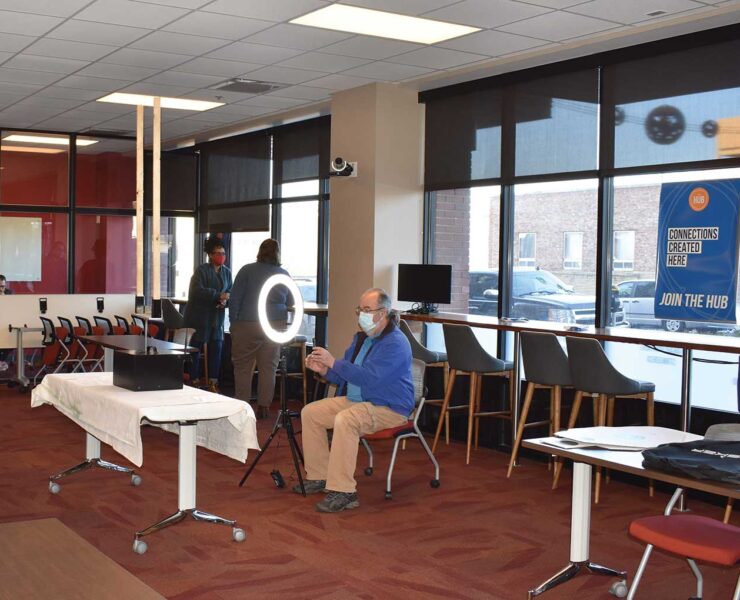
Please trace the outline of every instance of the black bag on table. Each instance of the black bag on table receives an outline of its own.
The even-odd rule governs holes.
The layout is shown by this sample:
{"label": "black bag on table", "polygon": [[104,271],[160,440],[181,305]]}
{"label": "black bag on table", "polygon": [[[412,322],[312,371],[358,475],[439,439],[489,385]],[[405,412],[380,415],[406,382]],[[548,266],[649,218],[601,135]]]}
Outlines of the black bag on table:
{"label": "black bag on table", "polygon": [[663,471],[699,479],[704,479],[740,485],[740,442],[736,441],[709,440],[704,439],[690,442],[665,444],[642,452],[643,458],[643,467],[654,470]]}

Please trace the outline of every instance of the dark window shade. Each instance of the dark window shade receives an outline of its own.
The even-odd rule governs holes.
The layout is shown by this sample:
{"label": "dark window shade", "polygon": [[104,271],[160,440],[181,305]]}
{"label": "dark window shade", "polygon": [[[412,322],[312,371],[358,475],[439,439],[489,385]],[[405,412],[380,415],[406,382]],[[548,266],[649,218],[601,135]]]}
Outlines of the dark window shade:
{"label": "dark window shade", "polygon": [[[161,177],[160,206],[161,210],[195,211],[196,206],[197,180],[198,157],[193,152],[170,151],[161,153]],[[145,159],[145,209],[152,209],[152,152],[146,152]]]}
{"label": "dark window shade", "polygon": [[740,116],[740,70],[737,66],[737,58],[740,54],[740,40],[734,40],[634,60],[605,67],[604,76],[610,91],[610,102],[603,105],[604,115],[614,115],[614,167],[627,167],[716,159],[726,157],[721,148],[725,136],[733,135],[731,119]]}
{"label": "dark window shade", "polygon": [[498,89],[473,92],[456,96],[431,100],[426,103],[425,130],[425,189],[432,190],[460,187],[477,180],[500,178],[501,148],[501,129],[502,95]]}
{"label": "dark window shade", "polygon": [[326,116],[280,127],[273,130],[273,148],[275,180],[277,185],[288,182],[321,178],[329,176],[330,148],[330,117]]}
{"label": "dark window shade", "polygon": [[599,84],[597,69],[589,69],[535,80],[517,85],[514,90],[515,98],[516,142],[515,175],[531,175],[592,170],[597,167],[598,145],[598,114]]}
{"label": "dark window shade", "polygon": [[210,231],[252,231],[267,230],[269,226],[270,173],[271,139],[269,132],[261,131],[198,145],[201,155],[201,209],[199,230],[203,232]]}

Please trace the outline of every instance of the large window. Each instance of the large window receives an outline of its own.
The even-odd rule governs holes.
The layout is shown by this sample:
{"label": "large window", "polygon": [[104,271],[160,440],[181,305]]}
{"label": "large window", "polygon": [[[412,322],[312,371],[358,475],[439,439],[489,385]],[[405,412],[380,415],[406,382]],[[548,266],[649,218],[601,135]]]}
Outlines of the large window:
{"label": "large window", "polygon": [[135,209],[136,195],[136,161],[135,140],[96,139],[96,144],[77,148],[76,183],[76,206],[83,207],[126,209]]}
{"label": "large window", "polygon": [[136,229],[134,216],[77,215],[76,219],[75,260],[75,293],[134,293],[136,288]]}

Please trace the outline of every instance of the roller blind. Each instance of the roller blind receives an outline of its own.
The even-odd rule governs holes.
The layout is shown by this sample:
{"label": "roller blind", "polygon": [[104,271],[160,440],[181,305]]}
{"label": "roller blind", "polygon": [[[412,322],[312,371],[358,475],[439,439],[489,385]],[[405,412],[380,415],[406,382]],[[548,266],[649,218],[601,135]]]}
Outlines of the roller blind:
{"label": "roller blind", "polygon": [[273,153],[276,184],[305,180],[315,179],[328,176],[330,156],[330,117],[326,116],[280,127],[273,130]]}

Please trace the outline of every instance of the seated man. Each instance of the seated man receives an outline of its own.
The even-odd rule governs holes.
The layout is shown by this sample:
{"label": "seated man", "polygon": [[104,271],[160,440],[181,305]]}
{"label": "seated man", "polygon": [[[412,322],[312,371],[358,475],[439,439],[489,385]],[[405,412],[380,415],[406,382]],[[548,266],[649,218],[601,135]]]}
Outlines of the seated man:
{"label": "seated man", "polygon": [[[338,396],[311,403],[302,409],[302,437],[306,471],[305,489],[308,494],[324,491],[328,492],[324,500],[315,505],[318,511],[331,513],[359,507],[354,472],[356,467],[359,439],[362,435],[405,424],[414,406],[414,391],[411,373],[412,354],[408,340],[396,325],[388,294],[383,289],[373,288],[363,293],[356,311],[361,332],[357,333],[342,359],[336,359],[325,349],[316,347],[306,359],[306,366],[331,382],[339,385]],[[327,432],[333,428],[331,448],[329,448]],[[300,485],[293,487],[294,492],[301,493]]]}

